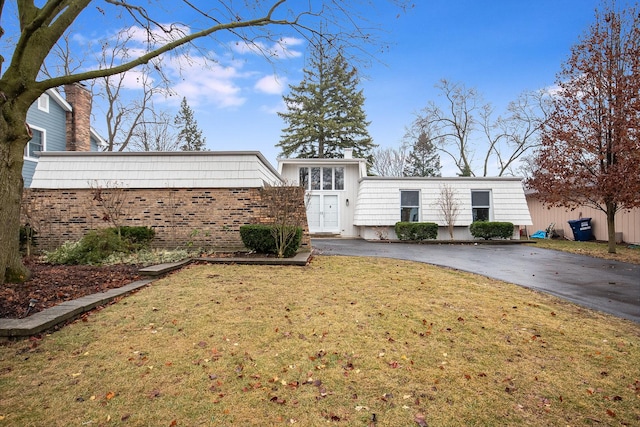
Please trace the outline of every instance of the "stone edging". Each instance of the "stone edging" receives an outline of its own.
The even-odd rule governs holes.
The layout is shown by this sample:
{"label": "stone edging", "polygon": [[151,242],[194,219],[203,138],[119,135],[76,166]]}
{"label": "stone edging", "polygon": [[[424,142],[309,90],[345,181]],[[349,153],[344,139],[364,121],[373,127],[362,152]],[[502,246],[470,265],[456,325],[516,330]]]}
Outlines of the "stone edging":
{"label": "stone edging", "polygon": [[111,289],[105,292],[93,294],[73,300],[64,302],[22,319],[10,319],[4,318],[0,319],[0,337],[5,338],[12,338],[27,337],[40,333],[53,327],[63,322],[76,317],[98,306],[106,304],[116,298],[130,293],[147,285],[154,280],[149,279],[137,281],[118,288]]}
{"label": "stone edging", "polygon": [[75,318],[82,314],[122,296],[126,295],[147,285],[166,273],[179,269],[193,262],[250,264],[257,265],[288,265],[303,266],[307,264],[311,256],[311,252],[302,252],[291,258],[282,259],[274,258],[195,258],[173,263],[168,263],[147,267],[139,270],[140,274],[151,278],[140,280],[118,288],[111,289],[105,292],[93,294],[73,300],[64,302],[22,319],[0,318],[0,339],[17,338],[23,338],[41,333],[61,323]]}

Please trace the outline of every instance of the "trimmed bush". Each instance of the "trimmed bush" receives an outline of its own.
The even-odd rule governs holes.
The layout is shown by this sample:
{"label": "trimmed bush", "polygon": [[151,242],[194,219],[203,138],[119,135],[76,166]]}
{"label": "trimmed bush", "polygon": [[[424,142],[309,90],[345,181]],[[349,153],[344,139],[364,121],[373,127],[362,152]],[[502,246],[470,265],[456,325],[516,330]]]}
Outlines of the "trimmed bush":
{"label": "trimmed bush", "polygon": [[500,222],[478,221],[470,224],[470,231],[473,237],[488,240],[494,238],[510,239],[513,236],[514,226],[511,222]]}
{"label": "trimmed bush", "polygon": [[[155,231],[153,228],[144,226],[123,226],[119,228],[121,237],[126,240],[130,243],[135,245],[148,246],[155,236]],[[112,230],[117,234],[118,230],[116,227],[109,230]]]}
{"label": "trimmed bush", "polygon": [[438,226],[436,223],[426,222],[397,222],[395,225],[395,232],[397,237],[401,240],[418,241],[437,238],[438,230]]}
{"label": "trimmed bush", "polygon": [[[258,253],[273,254],[277,254],[278,252],[274,235],[274,225],[253,224],[251,225],[244,225],[240,227],[240,234],[244,245],[249,249]],[[293,238],[286,247],[284,251],[284,257],[291,257],[295,255],[300,246],[302,239],[302,227],[295,227],[295,234]]]}

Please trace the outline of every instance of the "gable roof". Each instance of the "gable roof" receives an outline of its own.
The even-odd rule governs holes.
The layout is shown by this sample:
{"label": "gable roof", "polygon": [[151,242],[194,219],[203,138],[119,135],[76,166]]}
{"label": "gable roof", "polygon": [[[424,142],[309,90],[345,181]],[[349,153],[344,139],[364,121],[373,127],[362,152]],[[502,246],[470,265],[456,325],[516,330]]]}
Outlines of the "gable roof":
{"label": "gable roof", "polygon": [[212,151],[210,152],[42,152],[30,188],[56,189],[70,189],[89,188],[93,185],[108,186],[118,185],[127,188],[257,188],[282,182],[280,176],[259,151]]}
{"label": "gable roof", "polygon": [[54,100],[64,111],[70,112],[72,111],[72,107],[62,96],[56,89],[52,88],[53,89],[47,89],[45,93],[50,96],[50,98]]}

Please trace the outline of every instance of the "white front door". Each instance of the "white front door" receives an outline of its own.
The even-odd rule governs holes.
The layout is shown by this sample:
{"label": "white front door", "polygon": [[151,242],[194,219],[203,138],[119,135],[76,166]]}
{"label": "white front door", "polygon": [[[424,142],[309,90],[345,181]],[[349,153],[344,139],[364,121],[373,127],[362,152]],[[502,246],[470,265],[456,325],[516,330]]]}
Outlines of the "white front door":
{"label": "white front door", "polygon": [[310,234],[319,233],[339,233],[340,229],[338,206],[338,195],[332,194],[318,194],[309,196],[307,208],[307,217]]}

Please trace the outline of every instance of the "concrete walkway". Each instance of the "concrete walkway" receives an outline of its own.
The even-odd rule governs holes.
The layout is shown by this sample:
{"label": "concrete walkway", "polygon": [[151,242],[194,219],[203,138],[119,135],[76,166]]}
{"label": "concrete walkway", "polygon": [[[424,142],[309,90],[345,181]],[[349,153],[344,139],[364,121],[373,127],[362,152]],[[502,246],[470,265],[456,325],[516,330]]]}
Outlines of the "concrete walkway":
{"label": "concrete walkway", "polygon": [[488,245],[418,244],[371,242],[363,240],[331,239],[314,239],[311,244],[317,254],[383,257],[415,261],[467,271],[519,285],[554,295],[583,306],[611,314],[640,323],[640,265],[611,261],[585,256],[538,248],[534,244],[510,245]]}

